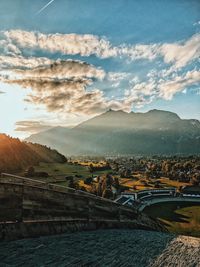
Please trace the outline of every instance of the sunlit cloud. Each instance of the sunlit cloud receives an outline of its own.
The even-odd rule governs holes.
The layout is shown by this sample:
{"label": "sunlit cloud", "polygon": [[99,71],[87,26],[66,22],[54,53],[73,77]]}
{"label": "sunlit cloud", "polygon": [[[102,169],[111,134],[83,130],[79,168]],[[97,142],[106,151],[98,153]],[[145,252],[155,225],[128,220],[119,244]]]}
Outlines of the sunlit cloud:
{"label": "sunlit cloud", "polygon": [[163,79],[151,78],[145,82],[138,83],[131,88],[126,94],[129,95],[136,96],[134,97],[144,96],[151,101],[155,99],[161,98],[167,100],[171,100],[175,94],[179,93],[180,92],[186,92],[186,89],[193,86],[198,85],[200,82],[200,71],[194,70],[193,71],[189,71],[185,74],[181,75],[175,75],[172,77],[168,77],[168,79]]}
{"label": "sunlit cloud", "polygon": [[184,75],[180,76],[176,76],[172,79],[168,81],[161,81],[159,85],[159,96],[165,99],[170,100],[176,93],[186,90],[184,89],[190,86],[196,85],[200,83],[200,71],[194,70],[193,71],[189,71]]}
{"label": "sunlit cloud", "polygon": [[0,68],[4,70],[9,70],[14,69],[12,70],[19,69],[29,69],[52,64],[54,61],[51,60],[47,58],[41,57],[30,57],[26,58],[22,56],[14,55],[16,56],[5,56],[0,55]]}
{"label": "sunlit cloud", "polygon": [[1,46],[5,47],[4,43],[6,42],[6,46],[8,51],[4,51],[4,54],[14,53],[15,54],[19,54],[23,52],[23,49],[39,50],[51,53],[59,53],[63,55],[75,55],[88,56],[95,55],[100,58],[119,57],[126,57],[133,61],[141,59],[153,60],[157,58],[162,57],[165,63],[172,63],[177,68],[183,67],[189,62],[200,57],[200,34],[193,35],[188,40],[184,40],[179,42],[169,43],[141,44],[132,45],[130,44],[122,44],[118,46],[113,45],[111,42],[104,37],[100,37],[95,35],[87,34],[79,35],[81,34],[62,34],[58,33],[54,34],[45,34],[38,32],[31,32],[19,30],[11,30],[0,33],[6,39],[1,41],[3,45]]}
{"label": "sunlit cloud", "polygon": [[185,65],[195,59],[198,59],[200,56],[200,34],[195,34],[197,35],[193,35],[190,39],[185,41],[185,42],[170,44],[163,44],[161,48],[161,54],[163,55],[165,63],[174,63],[176,68],[184,67]]}
{"label": "sunlit cloud", "polygon": [[21,76],[40,78],[46,78],[48,77],[52,79],[74,78],[91,78],[98,79],[102,80],[105,76],[105,73],[103,69],[97,68],[92,65],[85,62],[72,60],[58,60],[54,62],[53,61],[50,65],[46,65],[37,67],[30,69],[20,70],[16,70],[16,73],[23,75]]}
{"label": "sunlit cloud", "polygon": [[45,123],[41,121],[35,121],[27,120],[25,121],[20,121],[16,122],[15,127],[16,125],[15,131],[22,132],[27,132],[31,134],[32,134],[43,131],[47,130],[53,127],[49,125],[48,125]]}
{"label": "sunlit cloud", "polygon": [[[198,59],[200,50],[200,35],[196,34],[187,40],[172,43],[130,44],[113,45],[107,38],[89,34],[46,34],[38,32],[31,32],[19,30],[1,31],[0,49],[1,53],[0,58],[0,80],[5,83],[16,84],[25,89],[30,89],[26,96],[25,101],[32,104],[45,107],[48,112],[57,112],[61,114],[76,114],[85,116],[89,116],[101,113],[109,109],[118,110],[131,111],[133,107],[137,108],[149,103],[159,98],[170,100],[177,93],[182,92],[191,86],[195,85],[200,82],[198,69],[194,69],[188,72],[178,73],[178,71],[194,60]],[[66,55],[78,55],[86,57],[94,55],[100,59],[109,58],[117,58],[125,64],[129,64],[126,59],[133,61],[140,60],[152,61],[157,60],[163,64],[163,68],[152,68],[143,80],[133,73],[124,71],[110,71],[106,72],[102,67],[93,65],[84,61],[68,59],[62,60],[60,58],[54,59],[51,57],[51,53],[57,53],[61,56]],[[115,91],[122,86],[126,86],[121,94],[119,98],[114,99],[106,95],[105,91],[101,89],[101,84],[107,84],[108,87]],[[26,56],[24,51],[47,52],[46,57],[34,56]],[[25,128],[31,125],[24,125]]]}

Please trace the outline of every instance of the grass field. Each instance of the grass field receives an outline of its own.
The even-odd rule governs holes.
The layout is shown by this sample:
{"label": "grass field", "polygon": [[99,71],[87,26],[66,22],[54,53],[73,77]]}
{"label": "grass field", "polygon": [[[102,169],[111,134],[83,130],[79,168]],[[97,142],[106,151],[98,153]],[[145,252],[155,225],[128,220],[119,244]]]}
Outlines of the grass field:
{"label": "grass field", "polygon": [[[47,182],[51,182],[67,186],[68,184],[65,179],[66,176],[74,176],[75,180],[82,180],[93,175],[105,175],[108,173],[112,172],[112,170],[97,171],[92,173],[88,170],[88,166],[92,163],[90,162],[82,162],[82,164],[64,163],[41,163],[37,166],[34,166],[36,172],[47,172],[50,176],[47,178],[39,178],[37,179],[44,180]],[[129,189],[133,189],[137,191],[147,189],[151,189],[155,188],[155,182],[159,180],[160,188],[173,187],[178,187],[182,186],[189,185],[185,183],[181,183],[177,181],[173,181],[167,178],[153,179],[147,179],[143,174],[138,174],[131,178],[121,178],[117,175],[115,176],[119,178],[120,184],[129,188]],[[98,164],[103,165],[106,163],[102,161]],[[76,175],[81,177],[75,177]],[[97,167],[97,162],[96,165]]]}
{"label": "grass field", "polygon": [[[37,166],[34,166],[35,171],[38,172],[46,172],[50,175],[49,176],[48,178],[41,177],[37,177],[37,179],[45,181],[50,183],[54,183],[67,186],[69,184],[68,183],[65,178],[67,176],[73,176],[75,181],[76,180],[83,180],[88,177],[90,177],[93,175],[102,175],[106,174],[110,172],[110,170],[106,171],[97,171],[92,173],[88,170],[88,166],[78,165],[73,164],[69,163],[41,163]],[[81,177],[76,177],[76,175],[80,176]],[[20,173],[21,176],[24,173]]]}
{"label": "grass field", "polygon": [[158,181],[160,186],[160,188],[174,187],[178,188],[181,186],[185,186],[189,184],[177,181],[171,180],[168,178],[163,177],[158,179],[152,178],[147,179],[142,175],[138,175],[133,178],[119,178],[120,182],[120,184],[124,184],[123,185],[128,187],[131,189],[135,188],[136,191],[147,189],[154,189],[155,187],[155,182]]}
{"label": "grass field", "polygon": [[39,166],[35,166],[35,170],[38,171],[44,171],[48,172],[49,175],[56,176],[63,176],[77,175],[75,174],[82,175],[84,178],[90,176],[91,174],[87,168],[79,165],[74,165],[67,163],[40,163],[40,165]]}
{"label": "grass field", "polygon": [[166,226],[169,231],[174,233],[188,235],[196,236],[200,237],[200,207],[199,203],[192,202],[188,203],[178,202],[175,203],[171,202],[168,202],[164,203],[158,203],[145,208],[144,212],[154,218],[157,218],[163,222]]}
{"label": "grass field", "polygon": [[81,179],[85,179],[87,177],[91,176],[91,174],[87,168],[82,166],[69,164],[70,163],[41,163],[37,166],[34,166],[36,172],[46,172],[50,175],[49,176],[48,178],[40,178],[38,179],[44,180],[48,182],[54,183],[62,185],[68,185],[68,183],[65,178],[67,176],[71,176],[75,177],[75,180],[80,178],[76,178],[75,175],[81,175],[81,178]]}

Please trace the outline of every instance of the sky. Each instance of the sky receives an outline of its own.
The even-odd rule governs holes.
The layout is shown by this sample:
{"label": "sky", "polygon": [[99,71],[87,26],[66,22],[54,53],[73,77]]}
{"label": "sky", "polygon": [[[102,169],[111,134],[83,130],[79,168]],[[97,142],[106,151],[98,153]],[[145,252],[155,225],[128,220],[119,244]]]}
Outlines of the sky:
{"label": "sky", "polygon": [[152,109],[168,110],[176,113],[183,119],[200,119],[200,0],[194,0],[102,0],[36,0],[32,1],[24,0],[0,0],[0,131],[15,136],[22,138],[34,133],[45,130],[58,125],[62,126],[71,127],[81,122],[111,109],[138,112],[145,112]]}

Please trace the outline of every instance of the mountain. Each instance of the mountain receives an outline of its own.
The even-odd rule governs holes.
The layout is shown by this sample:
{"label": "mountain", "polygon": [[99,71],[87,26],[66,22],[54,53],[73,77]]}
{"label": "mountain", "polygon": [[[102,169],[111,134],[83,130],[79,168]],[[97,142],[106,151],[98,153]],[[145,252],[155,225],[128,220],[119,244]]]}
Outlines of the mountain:
{"label": "mountain", "polygon": [[21,170],[30,166],[38,164],[40,162],[46,162],[50,163],[53,162],[57,162],[61,163],[66,161],[66,158],[55,150],[53,150],[45,146],[38,144],[34,144],[20,141],[20,140],[16,138],[12,138],[4,134],[0,134],[0,173],[3,172],[11,172]]}
{"label": "mountain", "polygon": [[[61,151],[63,152],[64,150],[64,154],[66,154],[66,150],[65,149],[63,150],[64,141],[70,130],[70,128],[57,126],[59,127],[54,127],[48,130],[40,132],[36,134],[32,134],[28,139],[27,137],[26,141],[31,141],[29,142],[37,143],[41,144],[46,145],[49,147],[51,147],[61,152]],[[59,139],[60,141],[57,140]]]}
{"label": "mountain", "polygon": [[175,154],[179,153],[184,154],[193,154],[200,153],[200,122],[197,120],[183,120],[176,114],[171,112],[159,110],[151,110],[145,113],[128,113],[121,111],[116,111],[110,110],[102,114],[84,122],[71,129],[61,128],[54,128],[50,130],[30,136],[27,140],[33,142],[41,143],[57,149],[63,153],[69,155],[97,155],[138,154],[142,155],[161,154]]}

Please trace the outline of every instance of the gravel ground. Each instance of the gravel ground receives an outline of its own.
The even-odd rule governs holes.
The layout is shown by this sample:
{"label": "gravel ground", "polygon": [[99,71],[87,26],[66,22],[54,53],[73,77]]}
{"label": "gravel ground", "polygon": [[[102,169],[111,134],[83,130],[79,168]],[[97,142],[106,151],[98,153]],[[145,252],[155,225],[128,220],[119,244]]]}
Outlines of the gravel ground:
{"label": "gravel ground", "polygon": [[120,266],[147,267],[149,266],[154,267],[196,267],[200,266],[200,239],[191,237],[177,236],[170,234],[138,230],[101,230],[97,231],[81,232],[52,236],[8,242],[0,242],[0,266],[6,267],[9,266],[29,267],[46,266],[92,266],[96,267],[103,266],[116,267]]}

